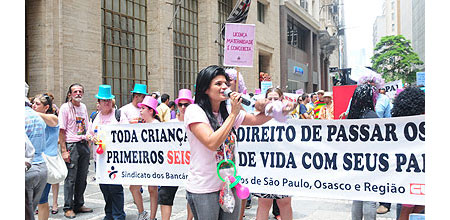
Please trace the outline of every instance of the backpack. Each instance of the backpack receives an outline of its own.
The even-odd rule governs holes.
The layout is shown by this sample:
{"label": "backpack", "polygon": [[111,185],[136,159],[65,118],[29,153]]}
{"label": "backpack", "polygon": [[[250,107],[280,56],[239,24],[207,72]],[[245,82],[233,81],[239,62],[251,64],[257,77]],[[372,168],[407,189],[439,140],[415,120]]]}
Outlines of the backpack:
{"label": "backpack", "polygon": [[[115,117],[118,122],[120,122],[121,114],[121,110],[119,109],[114,109],[115,111]],[[96,112],[92,115],[91,119],[92,117],[92,122],[93,122],[98,114],[98,112]]]}

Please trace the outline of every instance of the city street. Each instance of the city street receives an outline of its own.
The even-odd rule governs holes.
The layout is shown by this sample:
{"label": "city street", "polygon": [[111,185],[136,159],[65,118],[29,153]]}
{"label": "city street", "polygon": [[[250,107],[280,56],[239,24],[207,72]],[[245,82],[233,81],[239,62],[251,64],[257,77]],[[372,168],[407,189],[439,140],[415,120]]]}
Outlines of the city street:
{"label": "city street", "polygon": [[[312,220],[347,220],[351,219],[351,210],[352,202],[347,200],[341,200],[323,199],[303,197],[292,197],[293,219]],[[88,177],[88,186],[85,193],[85,206],[95,209],[93,213],[79,213],[75,219],[82,220],[101,220],[104,216],[104,202],[103,197],[98,185],[92,179],[95,175],[92,160]],[[180,219],[186,219],[186,206],[185,191],[184,187],[180,187],[177,193],[173,208],[173,211],[171,219],[175,220]],[[125,211],[127,215],[126,220],[137,220],[137,209],[133,202],[128,186],[124,186],[125,200]],[[50,214],[49,219],[66,219],[62,209],[64,201],[64,196],[63,183],[61,183],[58,199],[59,210],[58,214],[54,215]],[[257,202],[257,198],[253,196],[251,209],[246,209],[244,219],[248,220],[256,218]],[[395,220],[396,206],[392,205],[391,211],[382,215],[377,215],[377,220]],[[150,203],[148,192],[144,186],[144,192],[143,196],[145,209],[149,212]],[[49,201],[50,207],[52,203],[52,193],[50,190]],[[157,218],[162,219],[158,209]],[[272,213],[269,218],[274,219]],[[34,218],[38,219],[36,214]]]}

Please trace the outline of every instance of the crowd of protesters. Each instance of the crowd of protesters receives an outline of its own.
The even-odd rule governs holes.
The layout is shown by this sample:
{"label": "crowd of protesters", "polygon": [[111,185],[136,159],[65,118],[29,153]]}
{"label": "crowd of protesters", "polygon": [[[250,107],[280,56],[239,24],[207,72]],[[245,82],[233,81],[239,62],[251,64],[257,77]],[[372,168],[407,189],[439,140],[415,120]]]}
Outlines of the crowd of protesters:
{"label": "crowd of protesters", "polygon": [[[39,220],[49,219],[50,211],[52,215],[58,214],[58,198],[59,184],[47,184],[47,166],[41,154],[49,156],[60,156],[67,166],[67,175],[64,181],[64,216],[71,219],[82,213],[94,212],[91,208],[85,206],[84,195],[86,189],[89,164],[95,146],[100,141],[97,135],[98,126],[109,124],[159,123],[170,122],[184,122],[191,150],[191,163],[189,169],[186,191],[188,220],[194,219],[243,219],[246,209],[251,208],[251,196],[258,197],[257,219],[268,219],[270,208],[276,219],[288,220],[293,218],[290,195],[281,195],[256,193],[236,204],[232,213],[223,212],[217,201],[221,183],[215,172],[217,163],[224,158],[234,160],[234,141],[236,137],[236,129],[241,125],[259,125],[276,118],[274,109],[280,106],[282,117],[300,119],[334,120],[333,93],[322,90],[313,93],[300,95],[295,103],[284,100],[283,90],[276,88],[269,88],[262,99],[256,100],[253,95],[241,94],[247,91],[242,75],[234,69],[226,69],[212,65],[200,71],[197,77],[195,93],[188,89],[181,89],[176,99],[171,101],[169,95],[156,92],[149,94],[146,85],[136,83],[131,93],[132,101],[118,109],[111,91],[111,85],[100,85],[96,96],[96,111],[89,116],[86,105],[82,102],[84,95],[84,87],[78,83],[72,84],[68,89],[65,103],[58,109],[53,102],[54,96],[48,92],[28,98],[28,85],[25,83],[25,169],[25,209],[26,219],[33,219],[37,212]],[[398,93],[393,104],[383,92],[384,81],[379,74],[370,74],[360,79],[346,110],[338,118],[356,119],[396,117],[425,114],[425,93],[417,87],[408,87]],[[169,220],[178,186],[147,186],[150,197],[150,214],[145,210],[142,185],[131,185],[129,188],[138,211],[137,220],[156,219],[158,205],[160,205],[162,220]],[[124,187],[119,184],[98,184],[105,201],[104,219],[125,219],[124,202]],[[391,203],[381,203],[377,210],[376,201],[353,201],[352,210],[352,220],[376,219],[376,214],[388,213]],[[410,213],[424,212],[424,206],[399,204],[397,218],[402,220],[407,219]],[[241,96],[254,101],[256,107],[250,108],[241,104]],[[52,208],[48,203],[49,190],[52,189],[53,199]],[[229,97],[224,93],[229,87],[233,91]],[[235,200],[239,200],[234,190]],[[224,155],[224,151],[233,153]]]}

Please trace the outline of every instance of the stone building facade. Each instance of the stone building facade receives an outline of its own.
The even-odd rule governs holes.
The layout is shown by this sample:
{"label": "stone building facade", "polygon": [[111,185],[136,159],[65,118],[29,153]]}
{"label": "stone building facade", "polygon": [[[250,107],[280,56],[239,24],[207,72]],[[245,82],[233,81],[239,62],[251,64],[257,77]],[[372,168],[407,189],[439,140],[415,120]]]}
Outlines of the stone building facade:
{"label": "stone building facade", "polygon": [[[143,83],[148,85],[149,92],[157,91],[169,94],[172,100],[176,98],[178,89],[187,87],[193,91],[197,72],[210,64],[222,64],[223,54],[220,49],[223,45],[219,35],[221,25],[236,4],[236,0],[103,0],[99,1],[81,0],[52,0],[38,1],[26,0],[26,69],[25,78],[30,87],[30,96],[48,91],[54,94],[56,104],[61,105],[65,100],[68,87],[75,81],[85,86],[85,97],[83,102],[87,104],[89,110],[94,110],[96,101],[94,97],[100,84],[108,84],[112,86],[118,108],[131,100],[131,92],[134,83]],[[252,1],[246,24],[256,24],[256,34],[254,53],[254,66],[250,68],[241,68],[249,93],[259,87],[259,71],[270,72],[275,85],[280,85],[280,64],[279,9],[278,1],[259,0],[265,5],[265,22],[258,21],[257,13],[258,1]]]}

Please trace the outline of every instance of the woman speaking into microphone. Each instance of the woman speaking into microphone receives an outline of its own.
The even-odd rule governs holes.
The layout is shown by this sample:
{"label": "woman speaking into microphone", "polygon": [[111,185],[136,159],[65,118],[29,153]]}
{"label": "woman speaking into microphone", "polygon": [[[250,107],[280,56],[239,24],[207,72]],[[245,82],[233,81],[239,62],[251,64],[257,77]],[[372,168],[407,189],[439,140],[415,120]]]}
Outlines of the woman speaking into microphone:
{"label": "woman speaking into microphone", "polygon": [[[224,91],[229,88],[230,80],[224,69],[215,65],[211,65],[200,71],[196,80],[196,84],[195,103],[188,106],[186,110],[184,122],[188,139],[191,149],[191,159],[186,188],[187,192],[186,197],[194,215],[195,219],[231,219],[235,220],[239,218],[240,206],[241,202],[236,202],[232,213],[226,213],[220,208],[219,201],[219,192],[222,186],[222,182],[217,175],[217,166],[220,161],[227,159],[234,161],[234,154],[236,139],[236,129],[241,125],[259,125],[263,124],[272,118],[262,113],[256,115],[250,114],[240,110],[241,100],[240,101],[241,94],[234,92],[230,94],[231,109],[226,107],[226,101],[228,98]],[[259,110],[263,112],[264,107],[268,100],[263,100],[255,106],[261,106]],[[233,192],[236,201],[240,201],[236,194],[234,187]],[[229,164],[223,163],[223,168],[229,168]]]}

